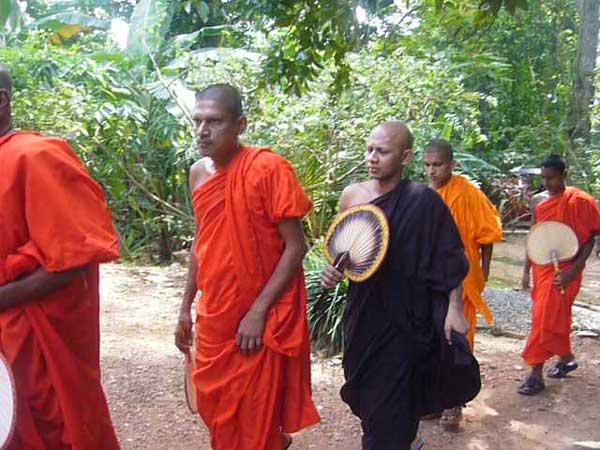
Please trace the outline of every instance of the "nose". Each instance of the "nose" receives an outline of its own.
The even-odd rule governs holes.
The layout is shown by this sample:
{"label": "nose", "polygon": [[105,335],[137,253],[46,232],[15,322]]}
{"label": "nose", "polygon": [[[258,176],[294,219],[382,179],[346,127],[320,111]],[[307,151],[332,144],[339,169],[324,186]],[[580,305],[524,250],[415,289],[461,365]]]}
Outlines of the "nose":
{"label": "nose", "polygon": [[197,137],[208,137],[209,135],[209,130],[205,121],[199,121],[196,128],[196,133]]}

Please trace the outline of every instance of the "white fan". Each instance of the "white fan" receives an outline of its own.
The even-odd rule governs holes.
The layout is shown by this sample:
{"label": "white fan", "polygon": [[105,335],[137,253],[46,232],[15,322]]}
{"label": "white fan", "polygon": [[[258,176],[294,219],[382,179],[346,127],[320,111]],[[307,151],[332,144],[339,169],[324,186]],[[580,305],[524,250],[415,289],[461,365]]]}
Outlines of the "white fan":
{"label": "white fan", "polygon": [[14,382],[10,368],[4,356],[0,353],[0,450],[4,450],[10,442],[14,430],[16,419],[16,392]]}

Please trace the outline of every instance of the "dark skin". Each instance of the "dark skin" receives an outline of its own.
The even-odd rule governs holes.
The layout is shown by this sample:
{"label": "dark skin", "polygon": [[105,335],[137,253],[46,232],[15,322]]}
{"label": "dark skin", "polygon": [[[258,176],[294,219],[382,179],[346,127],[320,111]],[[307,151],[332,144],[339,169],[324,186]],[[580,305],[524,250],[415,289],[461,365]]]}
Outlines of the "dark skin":
{"label": "dark skin", "polygon": [[[278,230],[285,243],[285,248],[273,273],[255,301],[240,323],[236,336],[237,345],[242,353],[250,354],[261,349],[263,345],[263,337],[267,314],[270,308],[283,293],[300,268],[307,250],[301,221],[297,219],[288,219],[277,223]],[[217,170],[226,168],[240,149],[239,136],[246,128],[246,120],[243,116],[236,119],[219,101],[203,100],[197,103],[194,115],[197,136],[201,154],[210,158],[203,158],[193,165],[190,174],[190,190],[193,192],[200,188]],[[197,271],[201,270],[192,250],[187,282],[176,332],[176,346],[184,353],[189,354],[192,333],[191,306],[197,293],[196,277]]]}
{"label": "dark skin", "polygon": [[[453,170],[457,165],[455,159],[449,159],[442,151],[436,151],[435,147],[425,152],[424,159],[425,172],[430,180],[429,186],[435,190],[439,190],[449,182],[453,175]],[[493,255],[493,244],[483,244],[481,247],[481,265],[484,275],[486,283],[489,278],[492,257]]]}
{"label": "dark skin", "polygon": [[[542,168],[542,177],[546,190],[537,196],[531,205],[533,212],[538,204],[545,200],[562,194],[566,188],[567,171],[561,172],[554,168]],[[583,269],[586,261],[594,248],[595,242],[595,236],[588,240],[579,250],[570,269],[557,272],[554,278],[554,285],[561,289],[565,289],[577,276]],[[531,262],[526,254],[522,280],[522,290],[530,291],[530,276]],[[543,378],[543,364],[532,366],[530,376],[540,379]],[[574,355],[570,353],[559,357],[560,363],[567,363],[574,360]],[[536,223],[535,211],[533,214],[533,223]]]}
{"label": "dark skin", "polygon": [[[30,302],[42,299],[46,296],[65,287],[77,277],[82,275],[87,268],[83,267],[61,272],[47,272],[45,269],[41,268],[30,274],[19,279],[0,286],[0,313],[11,308],[22,306]],[[13,132],[11,104],[12,84],[12,80],[8,71],[4,68],[0,66],[0,136],[4,136]]]}
{"label": "dark skin", "polygon": [[[388,122],[375,128],[368,139],[365,160],[371,179],[367,181],[350,185],[344,189],[340,198],[340,212],[356,205],[368,203],[396,188],[403,178],[404,168],[409,165],[413,157],[413,150],[409,147],[408,128],[400,122]],[[445,329],[447,340],[451,345],[451,334],[452,330],[465,334],[468,329],[468,324],[462,313],[462,287],[458,286],[450,295],[450,305],[445,322]],[[333,289],[345,276],[329,264],[324,270],[322,276],[322,286],[326,289]]]}

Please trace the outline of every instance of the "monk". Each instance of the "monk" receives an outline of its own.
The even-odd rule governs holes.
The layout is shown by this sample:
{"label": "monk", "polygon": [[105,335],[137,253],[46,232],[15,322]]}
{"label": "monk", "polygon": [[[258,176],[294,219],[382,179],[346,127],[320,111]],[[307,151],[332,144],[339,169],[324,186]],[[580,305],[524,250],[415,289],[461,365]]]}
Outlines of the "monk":
{"label": "monk", "polygon": [[311,389],[309,332],[306,315],[306,292],[301,263],[307,249],[301,219],[313,206],[301,187],[291,166],[285,159],[268,149],[242,146],[239,139],[247,124],[239,92],[228,84],[211,85],[199,93],[193,115],[201,158],[190,170],[190,185],[197,222],[197,232],[191,255],[186,288],[176,332],[176,345],[184,353],[188,352],[192,334],[191,306],[198,291],[202,293],[196,309],[196,370],[193,374],[200,414],[210,431],[212,448],[216,450],[283,450],[291,445],[291,434],[319,422],[319,416],[313,403]]}
{"label": "monk", "polygon": [[118,240],[102,189],[90,176],[84,165],[65,141],[31,132],[18,132],[13,129],[11,113],[12,80],[7,70],[2,67],[0,74],[0,202],[2,208],[0,215],[0,352],[5,356],[14,375],[17,398],[17,414],[16,429],[8,448],[12,450],[49,449],[98,450],[115,450],[119,448],[101,385],[99,357],[99,264],[119,257]]}
{"label": "monk", "polygon": [[570,336],[572,320],[572,306],[580,289],[586,261],[593,249],[596,235],[600,233],[600,207],[594,198],[578,188],[566,186],[567,170],[565,163],[559,155],[551,155],[542,162],[542,176],[546,190],[534,198],[532,205],[534,222],[559,221],[571,227],[577,236],[579,243],[579,251],[572,260],[560,263],[560,270],[556,274],[553,265],[536,265],[526,257],[521,287],[526,290],[530,290],[530,272],[533,268],[532,313],[532,330],[522,355],[523,359],[532,369],[523,384],[519,387],[518,392],[524,395],[534,395],[544,390],[543,368],[546,361],[557,354],[558,360],[546,375],[550,378],[564,378],[579,366],[571,349]]}
{"label": "monk", "polygon": [[[494,321],[492,313],[482,296],[489,275],[494,243],[502,239],[502,226],[498,212],[495,207],[481,190],[464,177],[453,173],[456,163],[451,144],[444,140],[434,140],[425,148],[424,157],[425,170],[430,182],[429,186],[438,192],[450,210],[458,228],[469,263],[469,271],[463,283],[463,312],[469,323],[468,340],[472,350],[474,350],[474,340],[477,323],[477,313],[479,312],[490,326]],[[462,414],[462,408],[458,406],[444,411],[439,422],[445,429],[454,430],[459,426]]]}
{"label": "monk", "polygon": [[[422,442],[416,438],[420,417],[471,400],[480,390],[479,366],[471,353],[465,334],[469,326],[462,313],[460,286],[469,269],[460,236],[450,212],[440,197],[428,187],[403,179],[404,170],[412,159],[413,136],[403,122],[390,121],[376,127],[371,133],[367,143],[366,163],[371,179],[345,187],[340,199],[340,211],[366,202],[380,207],[388,219],[390,230],[390,245],[384,263],[371,278],[363,282],[350,284],[343,320],[345,345],[343,363],[346,382],[341,391],[342,398],[360,419],[363,431],[362,450],[405,450],[422,448]],[[325,288],[333,288],[344,276],[329,264],[324,270],[322,283]]]}

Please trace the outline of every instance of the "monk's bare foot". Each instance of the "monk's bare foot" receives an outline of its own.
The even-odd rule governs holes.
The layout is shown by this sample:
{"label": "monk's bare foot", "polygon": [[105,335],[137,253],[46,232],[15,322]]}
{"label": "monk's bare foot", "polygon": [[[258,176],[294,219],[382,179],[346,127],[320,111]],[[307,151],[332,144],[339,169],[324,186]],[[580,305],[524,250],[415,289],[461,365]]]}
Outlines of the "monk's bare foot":
{"label": "monk's bare foot", "polygon": [[291,446],[292,442],[292,438],[290,434],[286,433],[282,433],[281,435],[282,439],[282,449],[285,450],[286,450]]}
{"label": "monk's bare foot", "polygon": [[444,410],[440,419],[440,424],[446,431],[450,431],[454,432],[458,431],[459,426],[462,418],[462,407],[456,407],[450,409]]}
{"label": "monk's bare foot", "polygon": [[559,358],[559,362],[565,364],[567,364],[575,360],[575,356],[571,353],[569,355],[563,356]]}

